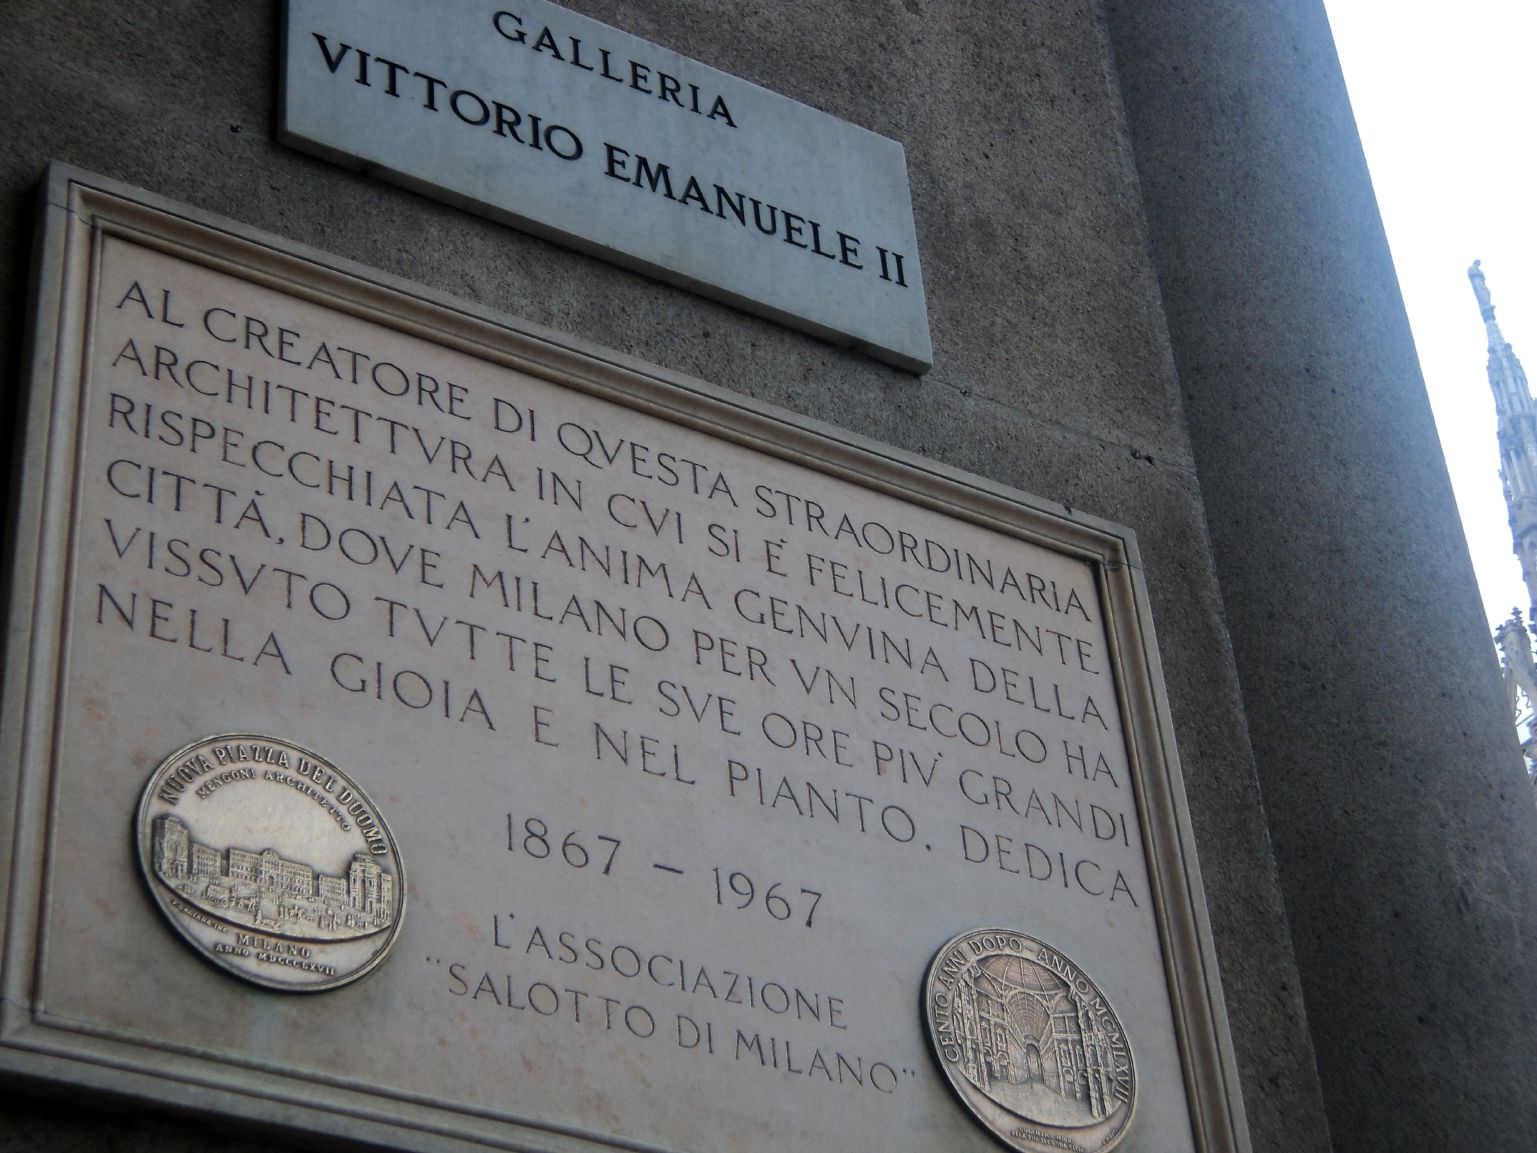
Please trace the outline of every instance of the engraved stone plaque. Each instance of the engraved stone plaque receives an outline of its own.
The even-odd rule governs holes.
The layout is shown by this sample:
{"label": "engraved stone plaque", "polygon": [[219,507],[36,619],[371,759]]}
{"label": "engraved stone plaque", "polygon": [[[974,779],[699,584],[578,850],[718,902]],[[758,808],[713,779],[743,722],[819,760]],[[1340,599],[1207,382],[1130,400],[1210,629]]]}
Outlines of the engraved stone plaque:
{"label": "engraved stone plaque", "polygon": [[[995,1150],[930,1054],[920,992],[936,948],[974,925],[1023,925],[1088,975],[1136,1046],[1136,1116],[1117,1153],[1244,1147],[1235,1084],[1133,540],[1125,530],[747,400],[76,171],[56,168],[48,188],[6,660],[4,849],[10,872],[1,1063],[14,1072],[406,1148],[596,1149]],[[274,941],[356,931],[394,945],[366,979],[293,997],[231,976],[168,931],[156,883],[196,913]],[[348,871],[360,851],[402,879],[394,852],[375,853],[300,787],[333,770],[372,804],[409,861],[408,915],[351,907]],[[268,821],[261,786],[232,778],[194,805],[143,791],[173,749],[229,746],[230,770],[290,756],[288,816]],[[299,887],[281,910],[236,874],[266,849]],[[148,819],[151,885],[140,876],[133,819],[142,796],[159,798]],[[197,842],[204,872],[182,892],[175,871]]]}

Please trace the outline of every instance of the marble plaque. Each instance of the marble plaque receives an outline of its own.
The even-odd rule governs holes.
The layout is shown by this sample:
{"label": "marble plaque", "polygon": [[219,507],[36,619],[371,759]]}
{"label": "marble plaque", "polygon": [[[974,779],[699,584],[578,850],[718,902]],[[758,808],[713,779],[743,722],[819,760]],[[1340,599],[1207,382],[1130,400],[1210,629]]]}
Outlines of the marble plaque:
{"label": "marble plaque", "polygon": [[501,5],[454,0],[425,6],[406,0],[287,0],[280,130],[288,143],[512,223],[920,372],[931,367],[932,355],[904,151],[898,142],[543,0]]}
{"label": "marble plaque", "polygon": [[[11,872],[1,1066],[23,1074],[407,1148],[710,1149],[993,1150],[993,1140],[951,1091],[929,1052],[920,994],[935,950],[968,929],[1006,924],[1071,956],[1109,1001],[1136,1057],[1136,1115],[1118,1149],[1150,1153],[1244,1147],[1241,1114],[1134,544],[1126,530],[193,211],[60,166],[47,194],[6,656],[4,848]],[[246,928],[281,937],[280,916],[310,918],[303,939],[398,929],[390,954],[344,986],[285,992],[259,956],[234,975],[189,946],[156,907],[137,862],[135,814],[148,780],[160,814],[183,790],[240,789],[244,765],[343,818],[336,781],[367,790],[408,866],[408,916],[312,924],[347,901],[347,855],[366,858],[370,841],[287,852],[245,808],[219,826],[183,805],[153,872],[204,871],[187,900],[218,921],[267,848],[277,869],[316,874],[286,910],[251,901]],[[173,751],[209,756],[176,775]]]}

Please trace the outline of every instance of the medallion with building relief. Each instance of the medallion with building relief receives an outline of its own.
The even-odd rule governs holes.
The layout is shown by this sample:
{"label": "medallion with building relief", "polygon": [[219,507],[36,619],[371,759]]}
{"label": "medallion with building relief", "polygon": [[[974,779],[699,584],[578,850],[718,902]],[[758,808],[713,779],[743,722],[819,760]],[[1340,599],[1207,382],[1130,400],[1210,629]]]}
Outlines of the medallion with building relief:
{"label": "medallion with building relief", "polygon": [[154,771],[142,792],[135,825],[141,872],[162,912],[183,938],[214,965],[258,985],[287,992],[333,989],[361,977],[381,963],[399,932],[405,905],[405,877],[397,845],[380,811],[351,777],[320,755],[280,738],[251,733],[206,737],[172,753]]}
{"label": "medallion with building relief", "polygon": [[1132,1054],[1123,1027],[1100,988],[1057,948],[1017,931],[991,928],[964,932],[943,945],[930,965],[924,989],[925,1018],[933,1051],[953,1090],[981,1123],[1004,1144],[1023,1153],[1103,1153],[1118,1144],[1131,1123],[1136,1104],[1137,1078]]}

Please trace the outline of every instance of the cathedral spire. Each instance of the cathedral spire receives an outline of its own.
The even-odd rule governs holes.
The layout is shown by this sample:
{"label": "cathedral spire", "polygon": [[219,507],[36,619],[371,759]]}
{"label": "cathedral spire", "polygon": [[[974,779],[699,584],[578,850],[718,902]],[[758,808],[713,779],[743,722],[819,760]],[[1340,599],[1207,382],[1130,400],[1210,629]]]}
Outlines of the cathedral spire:
{"label": "cathedral spire", "polygon": [[1537,622],[1537,407],[1533,401],[1524,370],[1509,343],[1505,341],[1495,321],[1492,299],[1478,260],[1474,262],[1468,273],[1489,335],[1487,374],[1497,409],[1497,434],[1500,451],[1500,467],[1515,552],[1520,561],[1529,599],[1528,622]]}
{"label": "cathedral spire", "polygon": [[1496,403],[1500,468],[1515,553],[1520,562],[1530,601],[1530,612],[1524,622],[1519,608],[1495,633],[1512,708],[1518,705],[1518,693],[1526,698],[1526,711],[1516,710],[1517,726],[1535,788],[1537,784],[1537,732],[1532,713],[1537,710],[1537,667],[1532,648],[1533,626],[1537,626],[1537,413],[1522,366],[1497,325],[1492,298],[1478,260],[1467,270],[1488,335],[1488,379]]}
{"label": "cathedral spire", "polygon": [[1481,266],[1481,260],[1475,259],[1468,270],[1468,275],[1479,303],[1482,316],[1489,331],[1491,347],[1498,341],[1503,344],[1495,319],[1495,311]]}
{"label": "cathedral spire", "polygon": [[1535,411],[1523,368],[1499,328],[1490,292],[1479,260],[1475,260],[1467,272],[1478,302],[1486,330],[1488,345],[1488,375],[1502,426],[1501,431],[1503,438],[1505,418],[1514,414]]}

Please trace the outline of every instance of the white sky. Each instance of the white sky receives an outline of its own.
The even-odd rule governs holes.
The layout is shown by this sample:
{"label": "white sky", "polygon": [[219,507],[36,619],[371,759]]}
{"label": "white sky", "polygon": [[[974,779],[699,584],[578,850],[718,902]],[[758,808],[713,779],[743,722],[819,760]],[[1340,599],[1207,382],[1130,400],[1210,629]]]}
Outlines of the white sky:
{"label": "white sky", "polygon": [[1511,540],[1499,477],[1494,408],[1487,382],[1485,332],[1465,270],[1480,258],[1502,331],[1537,388],[1537,65],[1537,0],[1325,0],[1391,248],[1490,625],[1529,605]]}

